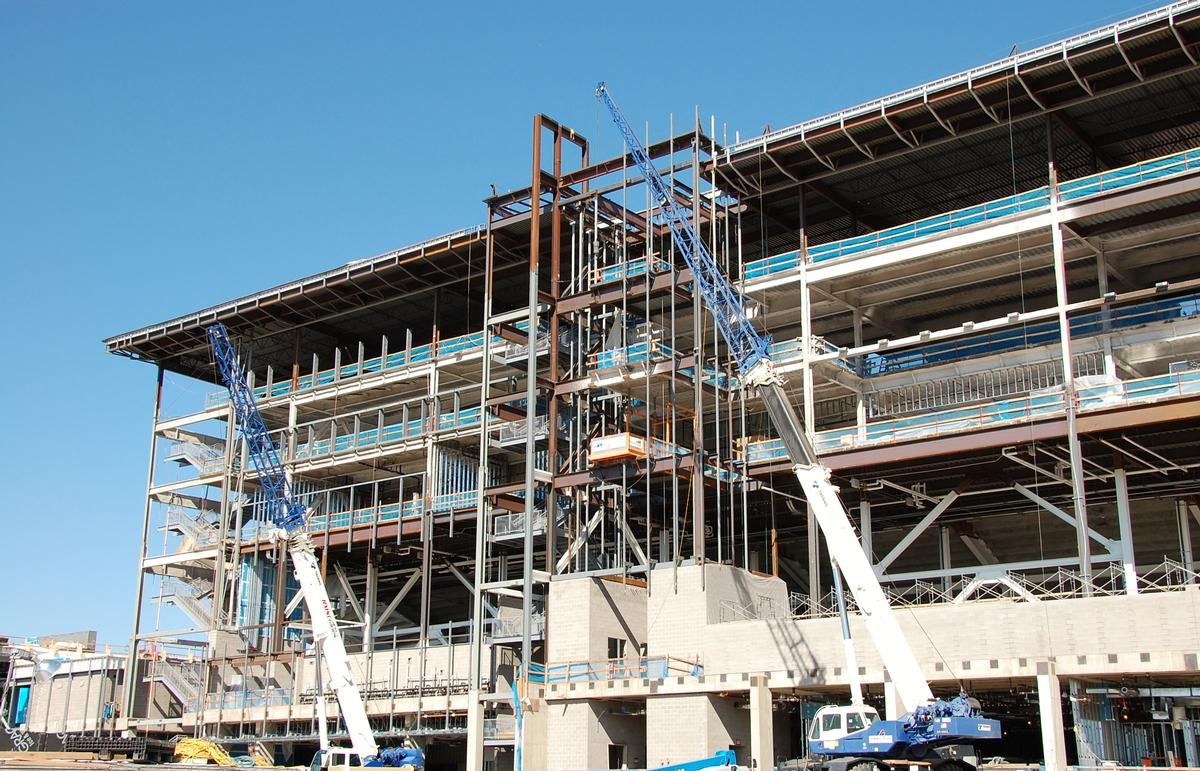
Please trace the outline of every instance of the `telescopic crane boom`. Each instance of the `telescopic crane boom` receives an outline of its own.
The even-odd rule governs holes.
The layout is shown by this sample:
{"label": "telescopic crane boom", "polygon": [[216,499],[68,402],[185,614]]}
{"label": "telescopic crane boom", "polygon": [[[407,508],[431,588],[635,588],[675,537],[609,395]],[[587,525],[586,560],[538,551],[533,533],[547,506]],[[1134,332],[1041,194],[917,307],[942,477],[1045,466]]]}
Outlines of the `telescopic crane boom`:
{"label": "telescopic crane boom", "polygon": [[625,142],[653,195],[672,234],[675,245],[692,273],[696,291],[714,318],[744,383],[756,387],[803,488],[804,495],[825,537],[832,558],[841,571],[860,610],[870,634],[905,707],[911,711],[934,700],[927,683],[863,550],[835,487],[830,482],[830,471],[821,465],[784,390],[783,383],[771,359],[771,337],[757,329],[747,313],[742,300],[695,231],[686,210],[682,209],[603,82],[595,92],[624,136]]}
{"label": "telescopic crane boom", "polygon": [[[756,328],[745,309],[742,298],[722,272],[653,163],[603,82],[598,85],[595,94],[608,110],[655,199],[678,250],[691,270],[696,292],[714,318],[745,385],[755,387],[785,448],[805,497],[825,537],[837,573],[839,569],[859,607],[870,636],[908,713],[898,720],[879,720],[873,709],[864,707],[856,687],[854,702],[850,707],[824,706],[840,727],[826,733],[819,712],[809,742],[811,753],[831,759],[822,766],[827,771],[877,767],[876,761],[926,755],[933,747],[971,739],[1000,737],[999,722],[978,716],[978,703],[963,694],[949,701],[934,700],[928,684],[886,598],[825,466],[820,463],[784,390],[771,358],[771,337]],[[848,653],[852,652],[843,612],[843,631]],[[945,768],[960,761],[942,761]]]}
{"label": "telescopic crane boom", "polygon": [[277,535],[287,543],[289,557],[311,620],[313,637],[323,656],[353,751],[363,765],[378,764],[379,749],[372,732],[361,695],[353,677],[344,644],[305,524],[305,506],[297,500],[238,359],[236,351],[223,324],[217,323],[206,329],[222,379],[228,389],[239,429],[245,440],[249,456],[257,473],[267,511],[276,528]]}

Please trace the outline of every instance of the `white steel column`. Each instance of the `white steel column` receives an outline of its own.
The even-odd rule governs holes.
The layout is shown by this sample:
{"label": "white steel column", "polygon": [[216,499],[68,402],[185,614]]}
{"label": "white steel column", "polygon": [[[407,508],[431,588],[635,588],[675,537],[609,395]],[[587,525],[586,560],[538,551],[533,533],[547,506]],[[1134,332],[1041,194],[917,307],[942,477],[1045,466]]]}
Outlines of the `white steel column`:
{"label": "white steel column", "polygon": [[1067,771],[1064,730],[1059,678],[1056,673],[1054,662],[1046,660],[1037,662],[1037,680],[1041,733],[1043,748],[1043,766],[1046,771]]}
{"label": "white steel column", "polygon": [[868,561],[874,564],[872,519],[871,510],[871,504],[869,500],[863,499],[859,503],[860,513],[860,533],[862,549],[868,558]]}
{"label": "white steel column", "polygon": [[[1103,244],[1096,247],[1097,267],[1097,278],[1098,292],[1103,299],[1109,292],[1107,259],[1105,254]],[[1107,334],[1102,335],[1105,375],[1111,378],[1116,376],[1115,358],[1113,353],[1112,338]],[[1101,311],[1106,333],[1111,315],[1107,303]]]}
{"label": "white steel column", "polygon": [[[866,382],[864,377],[859,383],[856,393],[856,413],[857,433],[859,440],[866,440],[867,409]],[[863,344],[863,316],[861,310],[856,307],[852,310],[853,340],[855,348],[861,348]]]}
{"label": "white steel column", "polygon": [[818,607],[822,599],[822,590],[820,578],[820,554],[821,544],[820,531],[816,516],[811,507],[806,505],[807,519],[808,560],[807,568],[810,600],[814,608]]}
{"label": "white steel column", "polygon": [[774,769],[773,718],[772,697],[765,675],[751,676],[749,695],[751,768]]}
{"label": "white steel column", "polygon": [[153,498],[150,491],[153,486],[158,437],[157,426],[160,414],[165,370],[160,365],[157,370],[155,398],[152,416],[152,427],[145,497],[141,542],[138,558],[131,638],[125,664],[125,674],[126,684],[121,715],[128,720],[132,714],[135,697],[135,683],[139,683],[140,675],[136,669],[145,577],[143,564],[148,552],[147,540],[149,532]]}
{"label": "white steel column", "polygon": [[1186,501],[1178,498],[1176,505],[1181,554],[1181,560],[1186,568],[1193,569],[1194,561],[1188,505]]}
{"label": "white steel column", "polygon": [[1126,595],[1136,595],[1138,591],[1135,556],[1133,542],[1127,477],[1121,456],[1115,456],[1114,461],[1114,475],[1115,493],[1122,557],[1125,591]]}
{"label": "white steel column", "polygon": [[[952,566],[950,529],[942,525],[939,530],[940,567],[944,570],[949,570]],[[948,589],[954,580],[950,575],[946,575],[943,579],[944,586]]]}
{"label": "white steel column", "polygon": [[1075,389],[1069,320],[1066,309],[1068,301],[1066,268],[1062,228],[1059,216],[1058,185],[1052,119],[1047,115],[1046,126],[1048,151],[1049,201],[1050,232],[1052,244],[1063,379],[1063,394],[1067,426],[1067,437],[1070,460],[1078,560],[1085,594],[1091,594],[1091,548],[1088,535],[1088,520],[1086,508],[1085,478],[1082,463],[1082,454],[1077,431],[1077,398]]}
{"label": "white steel column", "polygon": [[480,690],[473,688],[468,693],[467,716],[467,728],[466,767],[467,771],[482,771],[484,758],[484,725],[485,721],[483,705],[480,698],[481,694]]}
{"label": "white steel column", "polygon": [[803,254],[800,266],[800,293],[801,333],[804,357],[802,361],[803,409],[804,430],[811,442],[813,442],[815,430],[815,405],[813,397],[813,378],[811,358],[813,354],[812,344],[811,293],[808,285],[807,272],[807,257]]}

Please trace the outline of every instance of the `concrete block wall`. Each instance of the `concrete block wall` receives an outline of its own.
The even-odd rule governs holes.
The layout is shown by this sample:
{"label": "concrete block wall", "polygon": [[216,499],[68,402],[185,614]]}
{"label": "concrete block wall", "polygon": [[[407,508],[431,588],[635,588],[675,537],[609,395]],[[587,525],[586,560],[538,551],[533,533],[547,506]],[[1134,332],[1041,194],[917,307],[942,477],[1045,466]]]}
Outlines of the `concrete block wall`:
{"label": "concrete block wall", "polygon": [[719,695],[707,694],[663,696],[648,699],[646,705],[646,732],[647,768],[698,759],[732,747],[737,751],[739,763],[747,763],[749,743],[749,711],[740,708],[739,703]]}
{"label": "concrete block wall", "polygon": [[581,578],[551,582],[549,594],[548,615],[552,625],[547,641],[547,661],[552,662],[602,660],[608,658],[608,638],[624,639],[627,658],[637,658],[640,644],[646,642],[647,592],[644,588],[596,578]]}
{"label": "concrete block wall", "polygon": [[705,626],[721,622],[724,602],[741,607],[771,605],[786,615],[788,608],[788,591],[783,579],[757,575],[741,569],[725,565],[681,566],[675,574],[672,566],[660,567],[653,574],[646,619],[650,654],[693,658],[711,643],[710,632]]}
{"label": "concrete block wall", "polygon": [[[99,654],[84,654],[79,658],[73,658],[68,654],[60,654],[62,660],[52,677],[39,680],[34,664],[27,660],[19,659],[12,661],[14,684],[30,685],[30,692],[26,718],[28,731],[35,733],[77,732],[95,730],[104,726],[103,709],[106,702],[120,702],[124,692],[124,658],[107,653]],[[78,633],[93,636],[95,633]]]}
{"label": "concrete block wall", "polygon": [[[951,682],[958,678],[977,679],[1030,675],[1037,660],[1056,659],[1060,674],[1102,675],[1136,672],[1200,672],[1197,663],[1200,634],[1200,586],[1184,591],[1042,601],[998,601],[897,610],[899,622],[929,680]],[[726,623],[694,634],[706,674],[794,671],[814,684],[846,684],[838,621],[832,618],[800,621],[788,619]],[[859,617],[850,617],[860,666],[866,669],[866,682],[882,682],[882,663]]]}
{"label": "concrete block wall", "polygon": [[549,738],[545,768],[551,771],[574,771],[609,768],[609,751],[611,744],[625,747],[625,764],[631,768],[645,767],[647,734],[645,716],[637,714],[626,714],[621,711],[627,707],[624,703],[593,700],[551,703],[545,706],[546,726]]}

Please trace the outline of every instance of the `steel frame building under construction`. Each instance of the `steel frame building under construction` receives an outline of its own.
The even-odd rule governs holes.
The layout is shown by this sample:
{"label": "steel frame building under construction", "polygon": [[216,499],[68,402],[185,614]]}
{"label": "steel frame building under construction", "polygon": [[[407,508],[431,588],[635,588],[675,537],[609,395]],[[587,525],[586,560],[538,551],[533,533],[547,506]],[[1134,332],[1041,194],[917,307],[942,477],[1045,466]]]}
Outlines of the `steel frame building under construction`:
{"label": "steel frame building under construction", "polygon": [[[310,505],[309,523],[380,741],[412,735],[426,748],[431,768],[511,768],[518,743],[527,769],[650,768],[730,748],[761,767],[803,754],[805,725],[818,703],[843,700],[847,685],[828,557],[757,397],[743,388],[628,157],[596,159],[582,134],[542,114],[533,119],[530,184],[487,199],[485,223],[108,339],[107,350],[158,366],[144,527],[120,725],[144,735],[196,734],[231,743],[264,740],[283,758],[312,752],[323,719],[335,737],[341,728],[305,637],[305,620],[282,546],[274,542],[207,346],[204,327],[219,319],[236,336],[289,474]],[[773,336],[776,359],[935,691],[967,689],[1004,722],[1005,738],[979,752],[1062,766],[1115,762],[1200,765],[1200,599],[1193,533],[1200,518],[1200,2],[1184,2],[752,139],[729,138],[713,119],[668,132],[649,147],[711,249]],[[898,709],[870,640],[858,634],[859,671],[880,711]],[[185,401],[206,382],[206,400],[173,415],[163,405]]]}

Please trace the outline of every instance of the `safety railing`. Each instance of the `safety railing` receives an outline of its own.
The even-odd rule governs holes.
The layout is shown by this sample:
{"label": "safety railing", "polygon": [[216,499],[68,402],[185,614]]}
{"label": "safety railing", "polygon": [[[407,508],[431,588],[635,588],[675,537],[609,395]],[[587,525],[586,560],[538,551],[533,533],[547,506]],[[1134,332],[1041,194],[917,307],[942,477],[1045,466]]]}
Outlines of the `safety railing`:
{"label": "safety railing", "polygon": [[[938,579],[917,579],[894,583],[885,581],[883,588],[891,606],[912,608],[933,605],[974,603],[999,600],[1036,601],[1122,595],[1128,594],[1123,565],[1112,563],[1086,579],[1078,571],[1063,567],[1047,571],[999,571],[996,566],[981,566],[976,574],[965,568],[962,575]],[[1200,585],[1200,573],[1172,558],[1138,571],[1136,579],[1138,593],[1185,591]],[[817,598],[793,591],[789,597],[790,616],[794,618],[823,618],[838,615],[837,596],[832,590]],[[848,612],[859,612],[853,596],[845,594]]]}
{"label": "safety railing", "polygon": [[264,689],[212,693],[190,700],[188,704],[188,712],[198,712],[202,707],[209,710],[224,709],[237,709],[288,705],[292,704],[293,691],[289,688],[268,688]]}
{"label": "safety railing", "polygon": [[[502,514],[498,514],[493,517],[493,537],[498,538],[514,537],[523,535],[526,518],[525,512],[507,512]],[[532,518],[531,527],[534,534],[539,535],[545,532],[547,521],[547,516],[545,510],[536,510]]]}
{"label": "safety railing", "polygon": [[395,521],[412,518],[419,518],[424,508],[422,499],[414,499],[403,503],[396,502],[341,512],[319,514],[308,517],[307,524],[310,531],[321,531],[353,526]]}
{"label": "safety railing", "polygon": [[[1062,372],[1061,362],[1055,358],[1025,364],[996,368],[985,371],[931,380],[867,393],[867,410],[869,418],[892,417],[917,412],[1006,397],[1062,385]],[[1102,352],[1092,351],[1073,356],[1073,372],[1076,378],[1104,376],[1105,364]]]}
{"label": "safety railing", "polygon": [[[1059,339],[1059,324],[1056,320],[1016,326],[1001,331],[967,337],[944,343],[936,343],[893,352],[868,354],[854,367],[861,376],[868,377],[939,364],[1016,349],[1057,343]],[[1107,308],[1075,316],[1069,322],[1072,338],[1081,338],[1158,322],[1166,322],[1190,317],[1200,313],[1200,293],[1189,293],[1184,295]]]}
{"label": "safety railing", "polygon": [[[1049,205],[1049,186],[1044,186],[1023,193],[937,215],[887,229],[809,247],[808,251],[809,261],[813,263],[863,254],[879,249],[1022,214],[1047,209]],[[1200,168],[1200,149],[1192,149],[1059,184],[1058,189],[1061,200],[1074,202],[1098,195],[1172,177]],[[791,251],[747,263],[743,270],[743,278],[749,281],[798,268],[802,259],[800,251]]]}
{"label": "safety railing", "polygon": [[179,506],[172,505],[167,507],[166,516],[166,528],[177,531],[184,536],[190,539],[194,545],[199,547],[211,545],[220,539],[220,533],[216,523],[209,520],[199,513],[194,514],[189,510]]}
{"label": "safety railing", "polygon": [[1060,183],[1058,187],[1060,198],[1065,201],[1072,201],[1162,179],[1200,168],[1200,149],[1192,149],[1186,151],[1103,172],[1078,179]]}
{"label": "safety railing", "polygon": [[434,418],[419,418],[378,428],[365,429],[355,433],[342,434],[332,438],[314,439],[298,445],[293,457],[297,462],[356,450],[369,449],[399,443],[407,440],[424,437],[430,434],[471,428],[480,425],[481,411],[478,406],[443,413]]}
{"label": "safety railing", "polygon": [[504,715],[493,718],[485,718],[483,727],[485,740],[512,740],[516,738],[516,724],[514,715]]}
{"label": "safety railing", "polygon": [[172,442],[170,449],[164,460],[190,464],[202,475],[214,474],[223,471],[225,458],[223,450],[193,441],[180,440]]}
{"label": "safety railing", "polygon": [[188,703],[197,699],[204,686],[203,678],[199,671],[205,665],[201,662],[188,662],[155,658],[150,661],[145,678],[146,682],[155,681],[161,682],[181,703]]}
{"label": "safety railing", "polygon": [[[294,380],[290,378],[255,387],[254,392],[256,399],[269,399],[318,388],[359,377],[436,361],[482,350],[485,340],[485,333],[480,331],[408,348],[404,350],[303,375]],[[214,408],[228,403],[228,393],[223,390],[209,393],[206,398],[206,408]],[[500,349],[513,344],[498,335],[492,335],[492,344]],[[529,328],[528,320],[516,321],[513,326],[526,333]],[[539,339],[549,329],[539,325]]]}
{"label": "safety railing", "polygon": [[591,281],[593,285],[597,285],[639,277],[645,275],[649,263],[652,276],[670,271],[672,265],[663,259],[655,258],[649,262],[643,257],[612,265],[595,268],[591,272]]}
{"label": "safety railing", "polygon": [[566,682],[663,679],[672,676],[698,676],[704,674],[699,659],[688,659],[672,656],[663,655],[642,657],[608,659],[596,661],[570,661],[543,665],[531,664],[528,675],[530,681],[545,683]]}
{"label": "safety railing", "polygon": [[720,623],[745,620],[758,620],[778,618],[785,616],[784,609],[770,596],[760,596],[747,602],[741,602],[725,599],[720,602],[719,611],[719,619]]}
{"label": "safety railing", "polygon": [[[501,616],[490,620],[487,629],[489,639],[511,639],[523,636],[522,618],[513,616]],[[544,612],[535,612],[530,616],[531,637],[540,638],[544,635],[546,621]]]}
{"label": "safety railing", "polygon": [[[932,437],[1034,419],[1064,412],[1063,392],[1055,391],[902,418],[868,423],[861,433],[857,426],[816,432],[815,447],[819,452]],[[1116,404],[1143,402],[1200,393],[1200,370],[1188,370],[1145,378],[1077,388],[1078,409],[1082,411],[1099,409]],[[786,459],[786,451],[779,439],[768,439],[745,444],[744,457],[749,464]]]}

